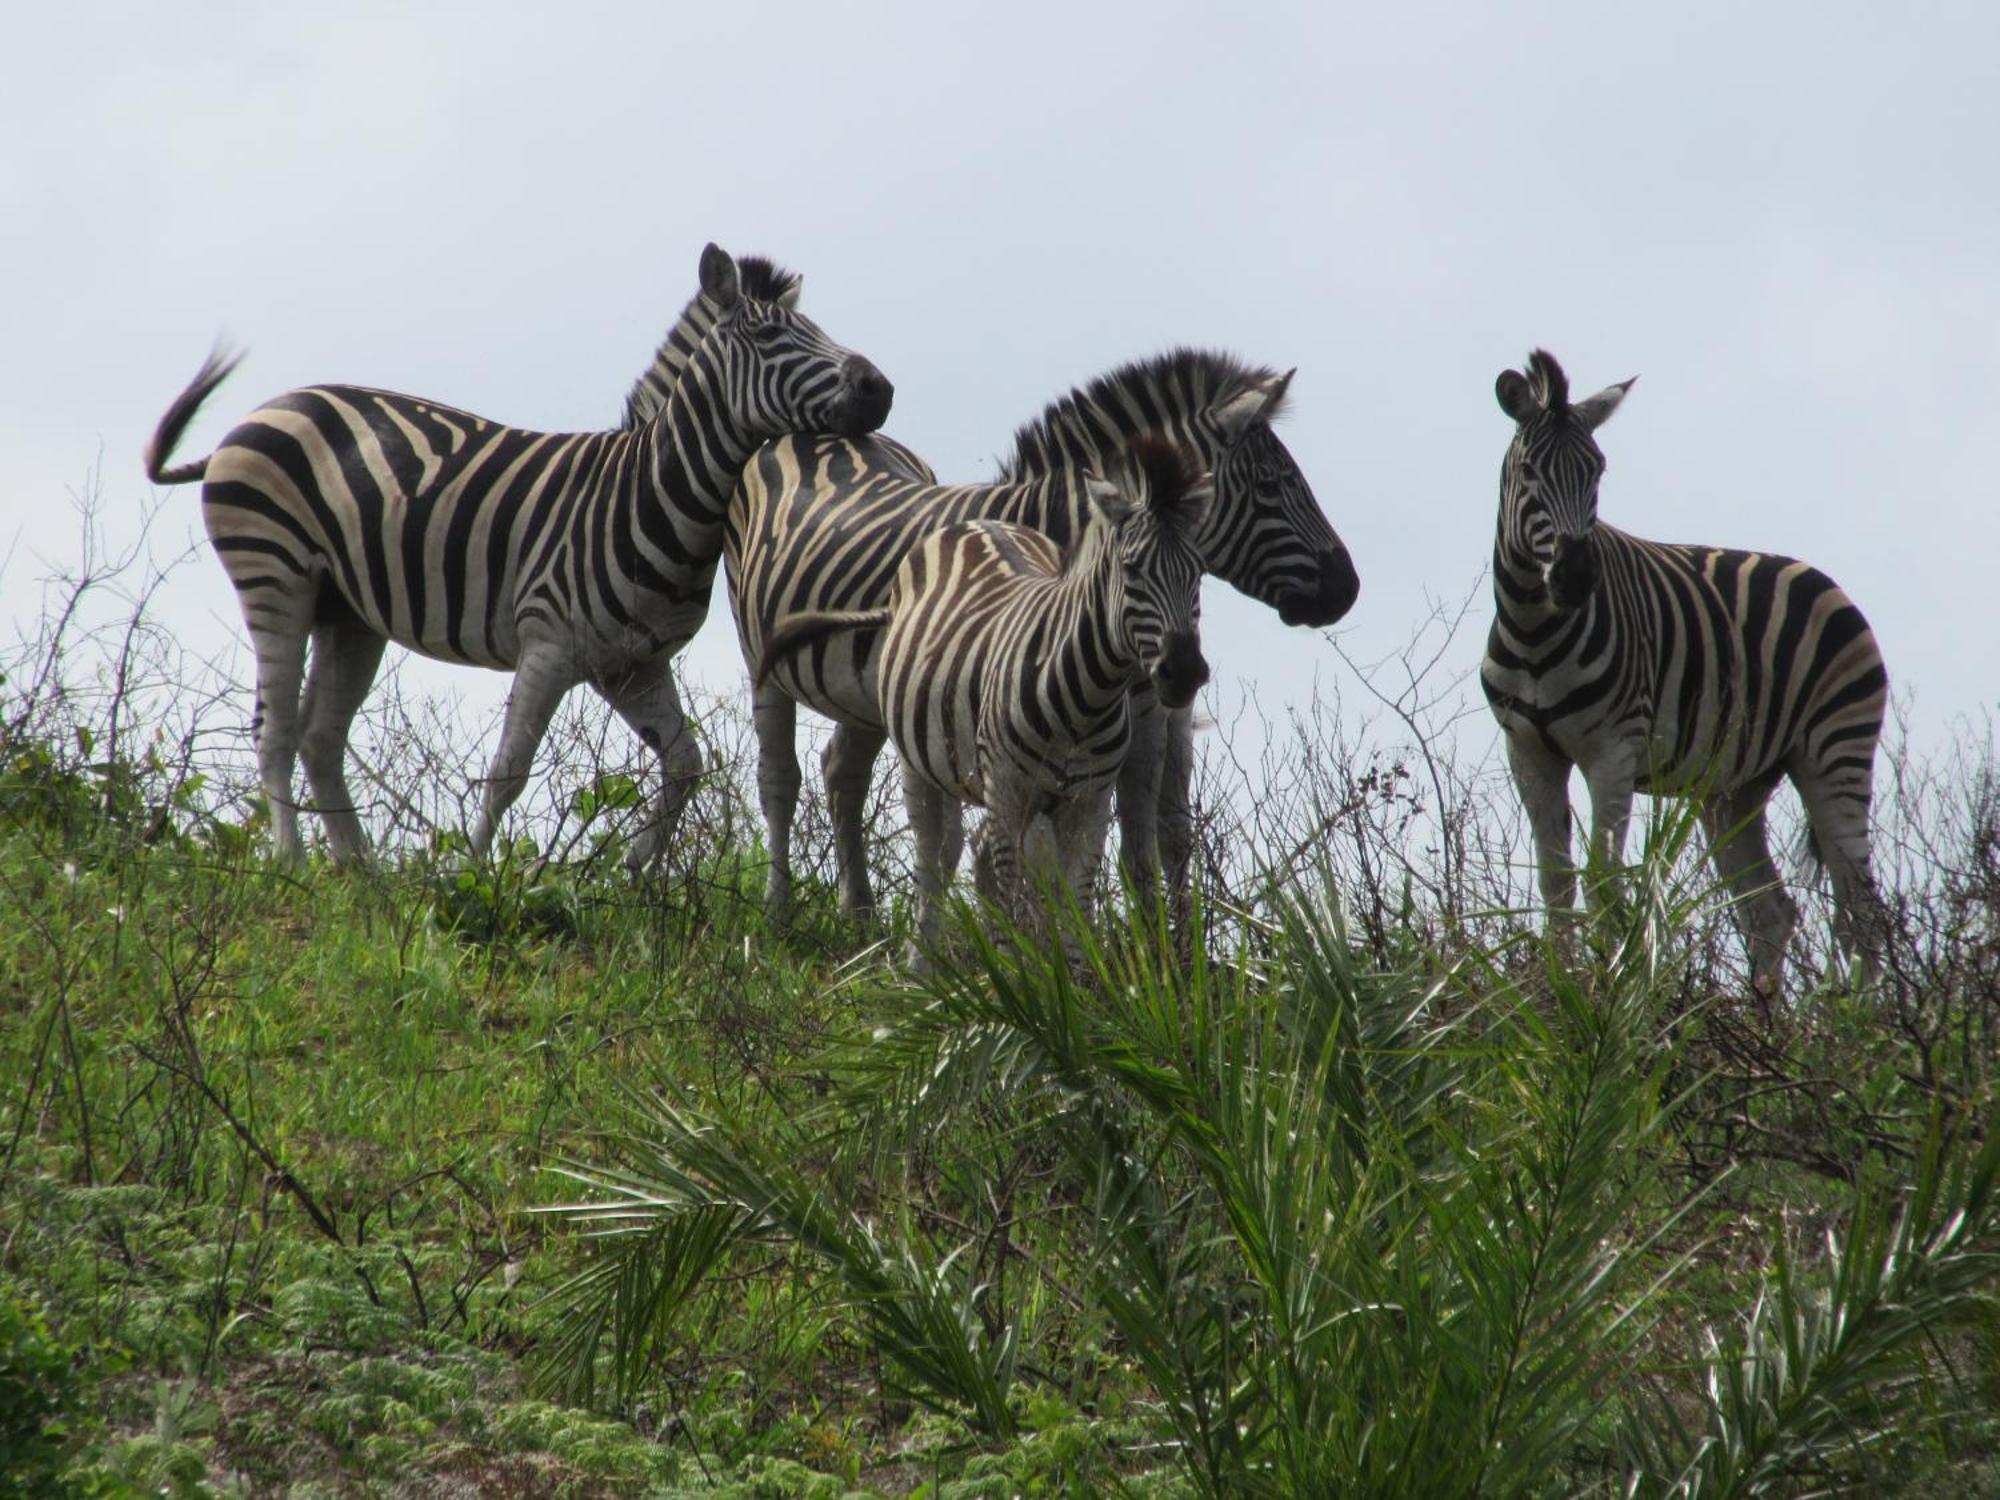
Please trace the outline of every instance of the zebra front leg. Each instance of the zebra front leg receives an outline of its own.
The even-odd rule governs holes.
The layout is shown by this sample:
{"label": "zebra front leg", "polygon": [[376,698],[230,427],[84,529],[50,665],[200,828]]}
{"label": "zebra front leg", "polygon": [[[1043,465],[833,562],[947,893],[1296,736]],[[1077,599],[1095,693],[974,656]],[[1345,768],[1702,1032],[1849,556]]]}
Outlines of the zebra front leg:
{"label": "zebra front leg", "polygon": [[999,785],[988,784],[987,811],[975,849],[975,886],[981,898],[1018,927],[1027,927],[1032,916],[1026,879],[1027,851],[1032,815],[1031,799],[1021,788],[1003,782]]}
{"label": "zebra front leg", "polygon": [[1593,812],[1589,859],[1594,882],[1610,882],[1609,890],[1615,892],[1623,864],[1623,853],[1637,781],[1637,755],[1620,748],[1584,769]]}
{"label": "zebra front leg", "polygon": [[755,689],[753,700],[753,722],[758,748],[757,776],[760,806],[765,823],[768,858],[765,903],[766,917],[775,924],[788,919],[792,908],[791,840],[802,778],[796,747],[797,703],[781,688],[768,681]]}
{"label": "zebra front leg", "polygon": [[522,652],[506,708],[501,741],[485,782],[481,813],[469,838],[474,855],[483,859],[490,849],[502,816],[524,789],[535,753],[564,694],[578,679],[570,667],[571,655],[566,648],[546,647]]}
{"label": "zebra front leg", "polygon": [[1572,764],[1544,747],[1526,733],[1506,735],[1509,764],[1528,819],[1536,858],[1539,886],[1553,932],[1556,922],[1573,908],[1575,896],[1575,869],[1572,856],[1568,785]]}
{"label": "zebra front leg", "polygon": [[1769,849],[1765,812],[1769,788],[1748,787],[1707,799],[1702,806],[1702,818],[1717,872],[1732,896],[1732,913],[1750,959],[1753,989],[1774,997],[1781,992],[1784,962],[1797,919],[1797,908],[1784,888]]}
{"label": "zebra front leg", "polygon": [[1191,791],[1194,766],[1193,706],[1166,711],[1158,816],[1161,858],[1170,914],[1177,930],[1185,934],[1190,921],[1194,851],[1194,822]]}
{"label": "zebra front leg", "polygon": [[662,782],[650,815],[627,851],[626,868],[635,876],[651,870],[663,854],[684,807],[702,772],[700,750],[681,704],[671,668],[671,658],[663,655],[650,658],[625,675],[595,684],[606,701],[660,759]]}
{"label": "zebra front leg", "polygon": [[316,626],[312,638],[312,657],[303,698],[301,756],[314,801],[324,823],[332,856],[337,864],[367,865],[370,847],[343,770],[352,723],[376,676],[387,641],[353,615]]}
{"label": "zebra front leg", "polygon": [[1121,836],[1121,871],[1136,893],[1148,894],[1156,892],[1161,872],[1160,821],[1163,767],[1169,718],[1150,689],[1132,694],[1127,701],[1129,740],[1117,777],[1116,806]]}
{"label": "zebra front leg", "polygon": [[1086,790],[1065,800],[1055,814],[1056,851],[1064,884],[1072,891],[1084,916],[1094,917],[1104,848],[1110,826],[1112,788],[1108,782],[1100,789]]}
{"label": "zebra front leg", "polygon": [[843,912],[858,918],[870,916],[875,908],[866,864],[866,808],[875,762],[886,740],[885,730],[838,724],[823,753],[822,768],[833,829]]}

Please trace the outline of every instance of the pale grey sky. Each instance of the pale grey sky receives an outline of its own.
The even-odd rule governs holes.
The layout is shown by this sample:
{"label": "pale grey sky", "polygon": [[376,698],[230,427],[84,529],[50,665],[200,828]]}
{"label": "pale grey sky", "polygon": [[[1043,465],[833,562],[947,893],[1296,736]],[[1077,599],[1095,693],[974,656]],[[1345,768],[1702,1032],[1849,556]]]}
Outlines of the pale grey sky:
{"label": "pale grey sky", "polygon": [[[1357,560],[1363,592],[1339,639],[1362,661],[1394,651],[1437,598],[1462,598],[1487,562],[1506,425],[1491,396],[1494,374],[1540,343],[1563,359],[1578,389],[1643,377],[1602,440],[1610,461],[1601,514],[1640,535],[1791,551],[1831,571],[1869,614],[1922,738],[2000,701],[1993,573],[2000,554],[2000,7],[1831,4],[1581,5],[402,5],[15,7],[0,28],[13,68],[0,104],[0,582],[10,620],[33,605],[33,578],[76,555],[69,497],[101,460],[102,510],[115,538],[146,504],[140,446],[220,330],[252,350],[180,450],[200,454],[260,399],[297,384],[335,379],[398,388],[540,429],[606,426],[685,297],[706,239],[802,269],[808,311],[897,382],[892,431],[954,480],[987,477],[1014,427],[1075,382],[1175,342],[1217,346],[1299,373],[1283,432]],[[1207,642],[1220,684],[1251,680],[1267,709],[1354,682],[1329,645],[1211,583]],[[189,642],[226,650],[242,630],[219,569],[206,553],[178,572],[163,605]],[[722,606],[684,661],[691,680],[726,688],[742,669]],[[497,703],[504,677],[436,667],[404,681]],[[166,493],[161,546],[201,535],[194,487]],[[1475,666],[1489,609],[1483,592],[1446,665]],[[1483,710],[1462,727],[1475,754],[1494,736]]]}

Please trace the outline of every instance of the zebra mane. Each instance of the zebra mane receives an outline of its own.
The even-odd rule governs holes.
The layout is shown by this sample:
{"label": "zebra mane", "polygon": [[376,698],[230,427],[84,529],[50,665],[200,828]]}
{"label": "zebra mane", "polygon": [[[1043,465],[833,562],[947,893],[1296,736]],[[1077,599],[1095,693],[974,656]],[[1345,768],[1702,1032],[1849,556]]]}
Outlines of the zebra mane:
{"label": "zebra mane", "polygon": [[[1118,445],[1148,431],[1176,427],[1253,383],[1277,379],[1277,371],[1251,365],[1221,352],[1180,347],[1150,358],[1126,363],[1051,402],[1037,418],[1016,430],[1011,456],[1002,463],[1001,480],[1033,479],[1095,455],[1102,448]],[[1267,415],[1267,420],[1279,415],[1276,406]]]}
{"label": "zebra mane", "polygon": [[1563,413],[1569,406],[1569,388],[1566,375],[1554,356],[1544,349],[1537,348],[1531,352],[1527,362],[1527,373],[1533,398],[1546,410]]}
{"label": "zebra mane", "polygon": [[[702,293],[696,292],[659,345],[645,373],[635,382],[627,396],[621,430],[634,430],[643,426],[664,406],[694,350],[715,322],[716,313]],[[755,300],[776,302],[799,285],[799,275],[761,256],[742,256],[736,260],[742,296]]]}

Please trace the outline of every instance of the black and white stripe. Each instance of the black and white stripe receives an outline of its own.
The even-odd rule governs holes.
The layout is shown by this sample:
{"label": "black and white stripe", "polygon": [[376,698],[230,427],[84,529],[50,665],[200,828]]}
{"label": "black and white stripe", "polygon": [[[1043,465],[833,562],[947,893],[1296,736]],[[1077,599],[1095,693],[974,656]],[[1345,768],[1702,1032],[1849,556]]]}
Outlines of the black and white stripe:
{"label": "black and white stripe", "polygon": [[[1195,541],[1211,572],[1276,609],[1289,624],[1325,625],[1345,615],[1359,587],[1352,562],[1285,446],[1270,428],[1291,378],[1213,353],[1182,350],[1120,368],[1068,394],[1019,432],[1000,484],[944,487],[914,476],[908,452],[885,440],[783,439],[761,448],[746,469],[729,511],[724,561],[745,659],[756,664],[771,630],[794,613],[883,607],[902,559],[940,524],[987,518],[1032,527],[1064,546],[1078,537],[1090,512],[1081,475],[1121,467],[1126,449],[1141,434],[1154,431],[1189,447],[1213,476],[1214,498]],[[876,701],[876,634],[859,630],[781,662],[756,693],[759,787],[771,857],[767,902],[775,913],[789,905],[791,828],[800,780],[794,740],[798,703],[837,721],[823,766],[839,861],[843,907],[858,912],[873,903],[863,856],[863,813],[872,767],[887,730]],[[1183,891],[1190,845],[1191,711],[1160,711],[1141,688],[1117,794],[1123,846],[1133,876],[1147,881],[1164,862],[1170,890]]]}
{"label": "black and white stripe", "polygon": [[1209,674],[1199,642],[1199,588],[1205,560],[1195,544],[1213,490],[1186,450],[1156,438],[1135,445],[1117,483],[1084,478],[1088,518],[1067,553],[1041,530],[991,519],[959,520],[935,530],[901,560],[885,607],[799,615],[776,627],[762,649],[757,678],[808,647],[861,628],[882,632],[876,669],[881,717],[904,762],[906,796],[918,851],[919,931],[929,939],[937,934],[942,894],[958,858],[962,804],[988,809],[978,864],[982,892],[1024,922],[1032,919],[1033,877],[1060,877],[1088,901],[1108,822],[1110,796],[1129,744],[1130,690],[1141,679],[1167,708],[1186,707]]}
{"label": "black and white stripe", "polygon": [[1869,815],[1874,754],[1884,713],[1888,679],[1872,631],[1849,597],[1826,574],[1788,556],[1645,541],[1597,521],[1597,501],[1604,460],[1592,434],[1624,399],[1630,380],[1572,404],[1565,375],[1553,357],[1538,349],[1523,372],[1504,371],[1495,386],[1501,408],[1518,424],[1504,461],[1493,564],[1496,612],[1482,668],[1482,684],[1506,737],[1512,769],[1532,825],[1544,898],[1553,911],[1570,907],[1574,896],[1567,785],[1572,767],[1582,767],[1593,807],[1592,857],[1614,866],[1619,859],[1634,792],[1699,796],[1718,869],[1739,893],[1736,909],[1759,985],[1776,988],[1797,915],[1768,854],[1764,807],[1779,781],[1789,777],[1801,795],[1817,851],[1832,877],[1841,936],[1871,963],[1882,934],[1870,862]]}
{"label": "black and white stripe", "polygon": [[706,615],[729,493],[746,458],[761,442],[796,428],[865,434],[887,417],[893,389],[869,361],[838,346],[782,299],[755,296],[784,274],[757,262],[749,278],[713,244],[700,258],[700,296],[713,314],[667,401],[641,428],[559,435],[514,429],[426,400],[358,387],[322,386],[286,392],[243,419],[208,458],[167,469],[173,446],[236,361],[213,356],[163,417],[145,459],[156,484],[202,480],[204,525],[237,591],[258,659],[256,739],[279,859],[300,858],[292,764],[301,756],[336,859],[365,859],[367,847],[342,770],[347,736],[389,640],[446,661],[513,670],[516,677],[472,844],[484,853],[505,810],[518,795],[555,706],[574,684],[590,682],[661,757],[667,774],[640,859],[662,838],[700,767],[669,666]]}

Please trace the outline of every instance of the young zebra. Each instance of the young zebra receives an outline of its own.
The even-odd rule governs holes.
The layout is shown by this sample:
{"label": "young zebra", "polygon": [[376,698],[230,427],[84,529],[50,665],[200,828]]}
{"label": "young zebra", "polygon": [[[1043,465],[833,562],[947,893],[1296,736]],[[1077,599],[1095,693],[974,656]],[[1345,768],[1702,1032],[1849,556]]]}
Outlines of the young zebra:
{"label": "young zebra", "polygon": [[146,454],[147,473],[159,485],[204,480],[203,522],[238,594],[258,658],[256,733],[261,780],[273,814],[275,856],[289,864],[301,859],[292,765],[300,754],[336,860],[363,861],[368,847],[343,772],[346,738],[389,640],[441,659],[516,673],[472,844],[482,855],[521,789],[554,709],[571,686],[588,681],[662,759],[663,787],[633,863],[644,864],[661,843],[701,767],[670,673],[671,659],[703,621],[721,546],[723,511],[741,465],[759,443],[797,427],[859,436],[887,418],[893,387],[869,361],[838,346],[782,296],[755,295],[791,279],[760,262],[749,288],[731,256],[711,244],[700,257],[700,291],[716,314],[665,404],[637,430],[553,435],[510,428],[426,400],[345,385],[288,391],[253,412],[206,458],[167,469],[174,445],[236,360],[213,355],[164,415]]}
{"label": "young zebra", "polygon": [[1504,370],[1495,384],[1499,405],[1518,426],[1503,463],[1493,570],[1497,611],[1482,666],[1482,686],[1506,736],[1510,764],[1532,827],[1544,899],[1553,913],[1569,908],[1574,896],[1567,785],[1572,766],[1582,767],[1593,808],[1592,857],[1614,867],[1620,857],[1633,793],[1702,796],[1702,816],[1718,871],[1739,893],[1735,908],[1758,986],[1776,991],[1797,913],[1769,856],[1764,809],[1779,780],[1789,776],[1803,800],[1817,852],[1832,876],[1840,936],[1872,967],[1881,939],[1880,908],[1870,869],[1869,816],[1873,761],[1888,689],[1885,668],[1868,624],[1846,594],[1817,568],[1777,555],[1646,541],[1597,522],[1598,487],[1606,463],[1591,433],[1619,407],[1630,380],[1572,404],[1565,374],[1552,356],[1537,349],[1523,372]]}
{"label": "young zebra", "polygon": [[1168,708],[1185,708],[1209,674],[1197,634],[1203,557],[1196,544],[1214,487],[1184,449],[1158,437],[1133,445],[1122,487],[1092,476],[1083,481],[1091,516],[1068,553],[1040,531],[989,519],[943,526],[902,559],[886,607],[804,614],[783,622],[764,643],[757,679],[786,657],[834,634],[859,628],[882,631],[877,668],[881,717],[903,758],[906,799],[918,849],[919,932],[935,940],[946,886],[956,861],[961,803],[983,805],[989,812],[979,860],[980,890],[1024,924],[1033,921],[1031,877],[1060,877],[1087,902],[1107,829],[1110,795],[1128,746],[1130,689],[1142,678]]}
{"label": "young zebra", "polygon": [[[945,487],[912,472],[913,457],[880,435],[859,441],[789,438],[764,446],[747,466],[729,510],[724,563],[745,660],[755,667],[770,632],[793,614],[884,606],[901,560],[939,525],[991,518],[1032,527],[1063,547],[1078,537],[1091,513],[1080,475],[1123,467],[1125,448],[1141,434],[1155,429],[1189,446],[1213,474],[1214,500],[1194,541],[1210,572],[1273,607],[1288,624],[1326,625],[1343,617],[1359,589],[1352,561],[1289,452],[1271,429],[1291,378],[1210,352],[1181,350],[1119,368],[1066,395],[1019,431],[1001,483]],[[873,905],[863,851],[864,807],[873,767],[886,735],[875,688],[877,633],[861,629],[779,662],[755,695],[760,794],[771,857],[766,909],[780,916],[790,903],[789,849],[800,778],[795,746],[796,706],[802,703],[837,722],[824,764],[844,909],[859,913]],[[1143,686],[1134,694],[1132,743],[1117,784],[1124,861],[1136,881],[1147,882],[1164,866],[1169,893],[1184,894],[1191,841],[1192,722],[1189,710],[1161,711]]]}

